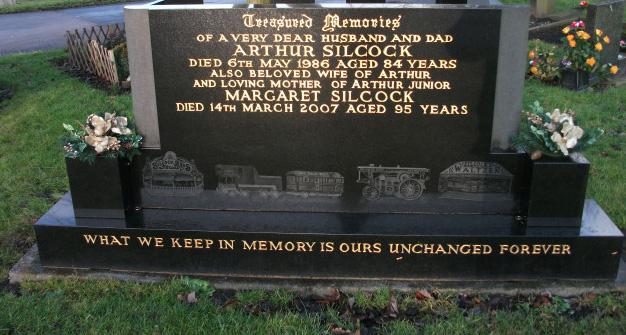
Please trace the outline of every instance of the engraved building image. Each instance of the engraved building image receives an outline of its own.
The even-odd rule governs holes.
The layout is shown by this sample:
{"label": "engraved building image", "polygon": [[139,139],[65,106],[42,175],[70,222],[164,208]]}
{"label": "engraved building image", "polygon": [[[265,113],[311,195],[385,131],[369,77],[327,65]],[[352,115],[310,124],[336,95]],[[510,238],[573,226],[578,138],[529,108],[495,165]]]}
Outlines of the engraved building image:
{"label": "engraved building image", "polygon": [[440,193],[447,192],[487,193],[508,193],[511,191],[513,175],[499,164],[491,162],[473,161],[462,161],[454,164],[441,172],[439,178],[438,189]]}
{"label": "engraved building image", "polygon": [[203,174],[197,170],[194,161],[179,157],[173,151],[167,151],[164,155],[151,160],[148,160],[143,169],[143,185],[147,192],[154,195],[194,195],[203,191],[204,185]]}
{"label": "engraved building image", "polygon": [[430,170],[426,168],[400,167],[388,167],[371,165],[358,167],[358,178],[357,183],[367,184],[362,191],[363,198],[370,200],[377,200],[382,196],[392,196],[406,200],[414,200],[420,198],[426,188],[425,184],[429,179]]}

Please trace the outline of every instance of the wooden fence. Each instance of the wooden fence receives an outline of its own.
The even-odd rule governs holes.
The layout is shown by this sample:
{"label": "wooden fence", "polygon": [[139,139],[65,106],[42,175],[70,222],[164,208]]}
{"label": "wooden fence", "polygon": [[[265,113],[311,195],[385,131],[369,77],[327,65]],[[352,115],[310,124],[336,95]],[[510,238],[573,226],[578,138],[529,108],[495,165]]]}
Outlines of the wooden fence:
{"label": "wooden fence", "polygon": [[114,24],[85,28],[81,30],[67,31],[66,36],[69,53],[69,62],[72,68],[91,73],[112,84],[119,84],[119,79],[117,73],[117,68],[113,51],[108,49],[113,44],[120,40],[125,40],[125,30],[123,24]]}

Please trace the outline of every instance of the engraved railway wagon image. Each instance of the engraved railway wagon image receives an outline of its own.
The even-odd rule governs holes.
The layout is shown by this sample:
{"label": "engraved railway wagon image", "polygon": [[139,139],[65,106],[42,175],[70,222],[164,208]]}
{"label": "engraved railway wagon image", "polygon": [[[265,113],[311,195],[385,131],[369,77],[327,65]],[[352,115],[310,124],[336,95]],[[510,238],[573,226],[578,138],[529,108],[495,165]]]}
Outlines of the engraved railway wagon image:
{"label": "engraved railway wagon image", "polygon": [[216,165],[215,169],[218,180],[217,191],[232,195],[237,195],[248,196],[252,194],[258,194],[262,196],[269,196],[277,198],[282,190],[282,177],[278,176],[271,176],[259,175],[255,167],[251,166],[233,165],[221,165]]}
{"label": "engraved railway wagon image", "polygon": [[401,199],[408,200],[415,200],[421,197],[425,189],[425,184],[429,179],[430,169],[424,168],[402,167],[389,167],[377,166],[371,164],[368,166],[358,166],[358,178],[357,183],[367,184],[362,191],[363,198],[370,200],[377,200],[382,196],[394,196]]}
{"label": "engraved railway wagon image", "polygon": [[306,197],[311,196],[320,196],[339,197],[342,195],[344,186],[344,179],[342,175],[336,172],[299,171],[290,171],[286,173],[286,190],[288,193]]}
{"label": "engraved railway wagon image", "polygon": [[499,164],[491,162],[473,161],[462,161],[454,164],[441,172],[439,176],[438,187],[440,193],[449,192],[482,193],[509,193],[512,187],[513,175]]}

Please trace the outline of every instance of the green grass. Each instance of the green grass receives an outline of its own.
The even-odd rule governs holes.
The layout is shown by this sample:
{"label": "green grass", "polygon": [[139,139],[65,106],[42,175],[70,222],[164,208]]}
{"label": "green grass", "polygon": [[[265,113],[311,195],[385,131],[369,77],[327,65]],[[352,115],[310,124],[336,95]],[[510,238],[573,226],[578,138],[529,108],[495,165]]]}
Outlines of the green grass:
{"label": "green grass", "polygon": [[265,299],[266,295],[266,291],[258,289],[253,289],[255,290],[251,290],[241,291],[237,292],[235,296],[236,300],[242,304],[248,306],[254,306],[258,304]]}
{"label": "green grass", "polygon": [[[364,328],[366,314],[350,314],[341,303],[326,308],[320,313],[283,310],[273,312],[261,311],[252,312],[249,307],[243,304],[227,307],[220,306],[208,295],[199,294],[197,304],[187,304],[176,299],[182,285],[178,279],[158,284],[141,284],[110,281],[85,281],[69,279],[26,283],[22,286],[20,297],[10,293],[0,293],[0,304],[4,307],[0,317],[0,332],[20,334],[173,334],[330,334],[332,329],[355,330]],[[403,314],[397,319],[390,319],[377,326],[368,326],[381,334],[622,334],[626,331],[626,302],[624,294],[605,294],[589,299],[585,296],[568,298],[567,308],[555,307],[564,304],[555,302],[546,306],[532,307],[533,297],[520,301],[509,309],[461,308],[457,303],[457,297],[453,295],[436,298],[436,302],[444,300],[448,308],[437,313],[422,311],[410,318]],[[410,298],[412,293],[390,292],[400,299]],[[586,311],[577,317],[577,311]]]}
{"label": "green grass", "polygon": [[23,12],[27,12],[58,9],[87,6],[102,5],[135,1],[137,0],[17,0],[15,5],[11,6],[0,7],[0,14]]}
{"label": "green grass", "polygon": [[[320,312],[297,311],[293,293],[281,290],[272,292],[257,290],[236,292],[235,299],[239,302],[226,308],[212,302],[213,289],[205,282],[187,279],[177,279],[159,284],[143,284],[100,281],[61,280],[24,284],[19,296],[0,290],[0,333],[25,334],[178,333],[247,334],[328,334],[333,327],[356,330],[361,326],[359,318],[345,313],[345,306],[323,306]],[[78,80],[63,73],[50,63],[53,58],[65,56],[63,52],[50,52],[0,57],[0,87],[11,87],[14,91],[13,98],[0,104],[0,186],[0,278],[5,278],[9,269],[33,242],[32,225],[67,189],[63,156],[58,139],[64,133],[60,123],[83,119],[88,114],[103,111],[130,112],[131,101],[127,94],[117,95],[92,88]],[[356,306],[383,314],[391,296],[396,296],[399,310],[416,310],[417,319],[400,318],[376,328],[382,334],[555,334],[566,333],[626,334],[626,295],[601,294],[586,306],[588,313],[578,318],[569,314],[573,309],[563,300],[548,307],[533,308],[527,300],[510,309],[485,311],[459,307],[455,293],[438,293],[437,299],[416,301],[413,294],[401,295],[387,289],[371,293],[359,292],[353,296]],[[626,184],[621,173],[626,170],[626,87],[599,92],[571,92],[529,80],[524,93],[526,105],[537,99],[549,107],[573,108],[585,126],[602,126],[608,133],[596,146],[589,149],[587,156],[593,163],[588,195],[597,199],[621,229],[626,228]],[[198,303],[190,305],[178,300],[177,294],[198,291]],[[268,312],[259,307],[267,304],[275,306]]]}
{"label": "green grass", "polygon": [[176,281],[159,284],[132,284],[104,281],[93,281],[87,282],[67,280],[27,284],[22,287],[22,294],[19,298],[11,294],[0,294],[0,299],[4,312],[0,314],[0,334],[4,328],[18,334],[220,334],[318,334],[323,332],[318,318],[314,316],[300,315],[289,312],[254,316],[239,308],[228,309],[218,308],[208,297],[200,295],[196,304],[191,305],[178,301],[177,296],[178,292]]}
{"label": "green grass", "polygon": [[64,74],[50,63],[51,59],[63,56],[62,51],[24,55],[0,57],[0,87],[10,87],[14,92],[13,98],[0,104],[0,181],[0,233],[0,278],[5,278],[9,267],[20,258],[25,250],[33,241],[32,224],[57,200],[68,190],[62,151],[59,140],[63,132],[61,123],[84,119],[89,114],[107,110],[126,112],[130,111],[130,95],[109,95]]}
{"label": "green grass", "polygon": [[364,310],[370,309],[375,310],[385,310],[388,306],[391,295],[391,292],[387,289],[382,289],[374,292],[370,292],[358,291],[354,293],[355,306]]}

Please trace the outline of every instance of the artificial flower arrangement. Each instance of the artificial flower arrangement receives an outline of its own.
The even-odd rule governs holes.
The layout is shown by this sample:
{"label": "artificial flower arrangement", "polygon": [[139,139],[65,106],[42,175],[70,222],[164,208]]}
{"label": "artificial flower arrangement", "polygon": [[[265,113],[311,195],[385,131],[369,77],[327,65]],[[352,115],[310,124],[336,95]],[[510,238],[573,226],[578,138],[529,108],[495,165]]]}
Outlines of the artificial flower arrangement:
{"label": "artificial flower arrangement", "polygon": [[[564,45],[563,56],[561,63],[562,67],[566,70],[592,72],[598,69],[600,54],[606,44],[610,43],[610,39],[602,30],[598,29],[592,34],[585,31],[585,23],[582,21],[575,21],[563,28],[562,32],[565,36],[561,39]],[[610,70],[612,74],[617,73],[617,66],[613,66]]]}
{"label": "artificial flower arrangement", "polygon": [[136,156],[140,154],[140,147],[143,137],[134,131],[134,126],[128,122],[126,117],[118,116],[114,113],[106,113],[102,114],[92,114],[88,116],[84,125],[82,123],[78,129],[68,124],[62,124],[68,133],[63,138],[65,157],[93,163],[97,157],[114,158],[124,158],[130,161]]}
{"label": "artificial flower arrangement", "polygon": [[513,138],[513,147],[518,150],[523,151],[531,155],[531,159],[536,160],[540,158],[544,155],[552,157],[558,157],[569,156],[570,153],[577,152],[594,143],[605,132],[600,128],[586,130],[575,124],[575,113],[569,109],[563,112],[556,108],[551,112],[546,112],[537,100],[530,106],[531,112],[524,112],[526,123],[520,130],[519,135]]}

